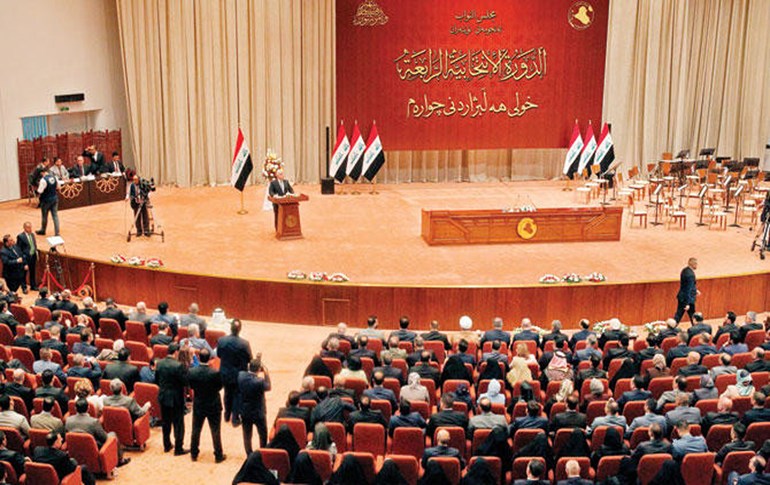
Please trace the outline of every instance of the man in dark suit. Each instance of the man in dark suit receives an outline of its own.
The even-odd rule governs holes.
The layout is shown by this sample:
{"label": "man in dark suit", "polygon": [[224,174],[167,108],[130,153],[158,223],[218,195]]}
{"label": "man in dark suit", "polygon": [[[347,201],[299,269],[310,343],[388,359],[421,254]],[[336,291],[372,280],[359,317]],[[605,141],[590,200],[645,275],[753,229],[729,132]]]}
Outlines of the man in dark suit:
{"label": "man in dark suit", "polygon": [[737,317],[735,313],[731,311],[728,311],[722,324],[717,330],[714,336],[714,341],[717,341],[723,333],[730,333],[733,331],[739,331],[739,327],[735,324]]}
{"label": "man in dark suit", "polygon": [[473,438],[468,435],[468,428],[469,420],[465,413],[459,412],[453,410],[453,398],[450,393],[446,393],[441,396],[440,405],[440,411],[433,414],[428,422],[426,430],[426,436],[433,437],[436,429],[440,427],[451,426],[458,426],[464,429],[468,439]]}
{"label": "man in dark suit", "polygon": [[167,346],[173,342],[173,337],[169,333],[169,328],[167,322],[162,322],[158,324],[158,333],[150,338],[150,346],[156,345],[160,345]]}
{"label": "man in dark suit", "polygon": [[598,344],[599,342],[599,346],[603,351],[607,342],[612,341],[620,341],[624,336],[628,339],[628,333],[623,330],[623,326],[619,319],[615,318],[609,320],[609,327],[605,330],[602,333],[599,337]]}
{"label": "man in dark suit", "polygon": [[394,378],[398,380],[401,385],[404,385],[405,381],[402,370],[398,368],[392,366],[392,357],[388,354],[384,354],[382,358],[382,366],[374,367],[372,375],[373,375],[377,372],[382,372],[385,378]]}
{"label": "man in dark suit", "polygon": [[[72,458],[70,458],[67,452],[61,449],[62,442],[60,434],[56,433],[49,433],[46,437],[47,446],[38,446],[33,450],[32,461],[51,465],[56,471],[59,480],[61,480],[78,469],[78,463]],[[95,481],[91,473],[87,471],[84,467],[80,467],[82,475],[82,480],[85,485],[93,485]]]}
{"label": "man in dark suit", "polygon": [[12,237],[8,234],[3,237],[3,247],[0,251],[0,257],[3,266],[2,275],[6,282],[6,284],[11,292],[16,292],[21,286],[25,295],[28,291],[24,282],[26,271],[29,269],[22,249],[18,247]]}
{"label": "man in dark suit", "polygon": [[514,335],[512,342],[523,341],[535,341],[539,348],[540,344],[540,337],[539,333],[532,328],[532,324],[530,318],[524,318],[522,321],[521,328],[520,332]]}
{"label": "man in dark suit", "polygon": [[551,423],[551,432],[555,434],[559,429],[566,428],[578,428],[585,429],[587,424],[587,418],[585,414],[578,412],[579,399],[575,395],[571,395],[566,399],[567,410],[554,416]]}
{"label": "man in dark suit", "polygon": [[409,371],[410,375],[413,372],[418,374],[422,378],[431,379],[438,386],[440,378],[440,371],[435,367],[431,366],[430,361],[431,353],[424,349],[420,356],[420,361],[413,367]]}
{"label": "man in dark suit", "polygon": [[717,349],[711,342],[711,338],[710,334],[704,332],[697,335],[697,342],[693,349],[696,352],[701,356],[712,355],[717,353]]}
{"label": "man in dark suit", "polygon": [[732,412],[733,400],[726,396],[721,396],[718,402],[717,412],[708,412],[703,418],[702,423],[701,421],[702,434],[707,436],[709,430],[713,425],[722,424],[729,424],[731,425],[740,421],[740,415],[736,412]]}
{"label": "man in dark suit", "polygon": [[672,450],[670,443],[664,440],[664,429],[659,423],[654,423],[649,426],[648,434],[650,439],[651,440],[640,443],[634,451],[632,459],[637,466],[643,456],[650,454],[666,453],[670,454]]}
{"label": "man in dark suit", "polygon": [[600,368],[602,361],[600,357],[601,356],[593,355],[589,359],[591,363],[591,367],[580,371],[577,374],[575,382],[575,389],[581,389],[582,383],[593,378],[602,379],[606,379],[608,376],[606,371]]}
{"label": "man in dark suit", "polygon": [[757,330],[763,330],[763,324],[756,322],[757,314],[753,311],[749,311],[746,315],[744,324],[739,327],[740,342],[745,342],[747,336],[750,331]]}
{"label": "man in dark suit", "polygon": [[14,318],[13,314],[8,311],[8,303],[4,300],[0,300],[0,324],[4,324],[10,328],[12,334],[16,334],[16,328],[20,323]]}
{"label": "man in dark suit", "polygon": [[[36,240],[33,231],[31,222],[25,222],[23,225],[23,231],[17,235],[16,244],[24,256],[27,267],[26,273],[29,283],[29,287],[34,291],[38,291],[36,280],[37,248]],[[22,282],[22,290],[26,293],[28,287],[27,283],[24,279]]]}
{"label": "man in dark suit", "polygon": [[358,339],[358,348],[352,349],[348,355],[349,357],[368,358],[372,359],[375,366],[379,366],[379,357],[377,353],[367,348],[369,339],[369,337],[365,335],[361,335]]}
{"label": "man in dark suit", "polygon": [[96,149],[95,145],[90,145],[82,154],[82,156],[90,159],[91,163],[91,172],[94,174],[99,174],[104,172],[105,160],[104,153],[100,152]]}
{"label": "man in dark suit", "polygon": [[106,308],[100,313],[100,319],[103,318],[113,319],[117,321],[121,329],[121,330],[125,331],[125,323],[128,319],[122,310],[118,308],[113,299],[108,297],[105,301]]}
{"label": "man in dark suit", "polygon": [[577,332],[573,334],[569,341],[570,348],[574,351],[577,344],[577,342],[585,340],[591,335],[596,335],[594,331],[589,330],[590,326],[590,321],[587,319],[581,319],[579,323],[581,329]]}
{"label": "man in dark suit", "polygon": [[518,430],[523,429],[541,429],[546,432],[548,431],[548,418],[541,416],[541,408],[537,401],[532,400],[527,402],[527,416],[515,418],[509,429],[510,436],[513,437]]}
{"label": "man in dark suit", "polygon": [[61,411],[65,413],[68,408],[68,397],[62,388],[56,387],[52,385],[54,374],[52,370],[48,369],[43,372],[41,378],[43,384],[35,389],[35,397],[38,398],[52,397],[59,405]]}
{"label": "man in dark suit", "polygon": [[34,323],[29,323],[25,325],[17,328],[17,336],[13,342],[13,346],[24,347],[32,351],[35,360],[39,360],[39,353],[41,346],[40,342],[34,338],[35,328]]}
{"label": "man in dark suit", "polygon": [[[285,180],[285,176],[282,170],[278,170],[276,173],[276,178],[270,182],[268,191],[270,197],[284,197],[290,194],[294,194],[294,190],[288,181]],[[277,230],[278,214],[278,204],[273,203],[274,217],[274,225]]]}
{"label": "man in dark suit", "polygon": [[387,429],[388,425],[381,411],[371,409],[371,397],[363,395],[359,402],[359,410],[350,413],[347,428],[349,434],[352,434],[356,424],[361,423],[371,423],[383,425],[383,428]]}
{"label": "man in dark suit", "polygon": [[120,155],[117,151],[113,151],[112,154],[111,161],[103,166],[103,173],[110,173],[123,174],[125,171],[125,167],[120,159]]}
{"label": "man in dark suit", "polygon": [[431,447],[424,450],[422,461],[422,467],[425,469],[430,458],[437,457],[451,457],[459,459],[461,470],[465,465],[465,461],[458,449],[449,446],[450,440],[450,435],[448,431],[443,429],[438,431],[436,438],[437,446]]}
{"label": "man in dark suit", "polygon": [[50,311],[53,311],[55,302],[54,300],[48,298],[48,289],[45,287],[41,287],[39,290],[38,298],[35,300],[34,305],[35,306],[46,308]]}
{"label": "man in dark suit", "polygon": [[704,319],[702,314],[699,312],[693,313],[692,320],[693,324],[688,330],[688,341],[697,335],[699,335],[702,333],[706,333],[710,336],[712,333],[712,327],[709,325],[704,323]]}
{"label": "man in dark suit", "polygon": [[232,419],[233,426],[238,426],[241,422],[241,399],[238,388],[238,373],[247,370],[248,363],[253,358],[249,342],[239,336],[241,329],[241,321],[235,318],[231,323],[231,335],[219,338],[217,346],[217,355],[220,359],[220,368],[224,389],[224,419],[226,423]]}
{"label": "man in dark suit", "polygon": [[185,404],[184,389],[188,382],[187,369],[177,358],[179,345],[174,343],[168,346],[168,355],[157,363],[156,370],[156,380],[159,387],[158,399],[161,411],[164,452],[169,452],[173,448],[170,437],[172,425],[174,429],[174,455],[178,456],[190,452],[183,448],[184,434],[184,414]]}
{"label": "man in dark suit", "polygon": [[679,369],[678,374],[686,377],[698,375],[707,374],[709,369],[699,364],[700,358],[700,354],[695,351],[690,351],[687,356],[687,365],[683,366]]}
{"label": "man in dark suit", "polygon": [[372,376],[373,387],[370,389],[363,390],[363,395],[367,396],[371,399],[386,400],[390,402],[392,412],[394,413],[398,404],[393,390],[383,387],[385,376],[381,371],[375,371]]}
{"label": "man in dark suit", "polygon": [[680,272],[680,287],[677,296],[677,309],[674,318],[677,322],[680,322],[685,312],[689,315],[691,322],[693,322],[693,316],[695,309],[696,298],[701,294],[697,288],[695,272],[699,263],[696,258],[692,257],[688,259],[688,265]]}
{"label": "man in dark suit", "polygon": [[680,331],[678,335],[678,344],[669,350],[666,356],[666,361],[668,366],[670,366],[674,359],[684,357],[686,357],[692,349],[688,345],[688,341],[686,332]]}
{"label": "man in dark suit", "polygon": [[439,322],[436,320],[432,320],[430,323],[430,331],[426,333],[420,334],[424,341],[439,341],[443,342],[445,350],[451,350],[451,344],[447,336],[439,331]]}
{"label": "man in dark suit", "polygon": [[753,451],[755,448],[755,443],[752,441],[744,441],[747,429],[746,426],[741,423],[734,423],[731,430],[731,441],[723,446],[717,453],[715,459],[715,463],[721,466],[725,458],[730,452],[739,451]]}
{"label": "man in dark suit", "polygon": [[610,363],[613,359],[620,359],[631,358],[636,363],[638,363],[638,355],[633,350],[629,349],[629,339],[628,335],[622,335],[619,340],[620,346],[607,351],[607,354],[603,361],[604,367],[605,369],[609,369]]}
{"label": "man in dark suit", "polygon": [[493,328],[485,332],[480,341],[480,345],[483,349],[484,342],[498,340],[501,342],[504,342],[509,347],[511,342],[511,334],[502,330],[503,326],[503,319],[499,317],[495,317],[492,323]]}
{"label": "man in dark suit", "polygon": [[86,357],[81,354],[75,354],[73,357],[73,362],[67,372],[67,377],[88,378],[92,383],[94,389],[99,389],[99,381],[102,374],[102,369],[94,357]]}
{"label": "man in dark suit", "polygon": [[259,437],[261,449],[267,446],[267,429],[266,416],[265,393],[271,390],[271,382],[269,372],[262,363],[262,355],[258,352],[248,365],[248,371],[241,371],[238,375],[238,385],[242,400],[242,429],[244,446],[247,457],[252,451],[252,439],[253,427],[256,426]]}
{"label": "man in dark suit", "polygon": [[134,388],[135,383],[139,381],[139,369],[135,366],[129,363],[130,351],[124,347],[118,351],[118,361],[109,364],[105,367],[102,378],[110,380],[116,378],[121,380],[125,385],[128,394],[132,393]]}
{"label": "man in dark suit", "polygon": [[92,174],[92,165],[84,163],[86,158],[81,155],[76,158],[75,165],[69,169],[71,179],[72,178],[77,178],[79,179]]}
{"label": "man in dark suit", "polygon": [[556,338],[562,339],[566,342],[568,338],[565,334],[561,332],[562,326],[561,321],[557,320],[552,320],[552,331],[542,336],[541,349],[545,347],[546,342],[558,339]]}
{"label": "man in dark suit", "polygon": [[625,404],[632,401],[645,401],[653,395],[646,388],[646,379],[642,376],[637,374],[631,381],[632,386],[630,391],[624,392],[618,400],[618,404],[621,410],[622,410]]}
{"label": "man in dark suit", "polygon": [[17,477],[19,477],[24,474],[24,468],[25,458],[23,454],[17,451],[10,450],[6,447],[7,443],[5,433],[6,432],[0,431],[0,461],[10,463],[16,473]]}
{"label": "man in dark suit", "polygon": [[388,426],[388,435],[392,438],[396,429],[400,427],[426,429],[427,424],[419,412],[412,411],[410,402],[402,398],[399,404],[399,413],[391,416]]}
{"label": "man in dark suit", "polygon": [[755,360],[746,364],[745,368],[749,373],[758,372],[770,371],[770,361],[765,360],[765,353],[764,349],[760,347],[756,347],[753,351],[754,358]]}
{"label": "man in dark suit", "polygon": [[552,485],[550,480],[543,479],[546,471],[544,464],[540,461],[532,458],[527,465],[526,473],[527,479],[519,479],[515,480],[513,485]]}
{"label": "man in dark suit", "polygon": [[753,422],[766,422],[770,421],[770,409],[766,409],[765,406],[766,396],[761,392],[755,392],[752,396],[752,409],[745,412],[741,422],[748,428]]}
{"label": "man in dark suit", "polygon": [[414,332],[409,330],[410,321],[407,316],[402,316],[399,321],[399,329],[395,331],[390,333],[388,340],[395,336],[399,338],[399,342],[413,342],[418,335]]}
{"label": "man in dark suit", "polygon": [[78,315],[79,309],[77,305],[70,300],[72,295],[70,289],[66,289],[61,292],[61,299],[55,303],[54,308],[57,310],[62,310],[66,311],[70,313],[74,316]]}
{"label": "man in dark suit", "polygon": [[189,371],[189,384],[194,393],[191,446],[191,460],[198,461],[200,436],[204,421],[208,420],[209,427],[212,437],[214,450],[215,462],[219,463],[227,459],[222,450],[221,433],[222,408],[220,392],[223,386],[220,372],[209,367],[210,353],[207,349],[202,349],[199,354],[200,365]]}
{"label": "man in dark suit", "polygon": [[336,422],[344,424],[346,422],[345,411],[349,413],[355,412],[356,408],[348,402],[344,401],[339,397],[329,395],[329,390],[324,386],[320,386],[317,390],[319,401],[311,413],[311,428],[320,422]]}
{"label": "man in dark suit", "polygon": [[475,354],[468,353],[469,344],[465,339],[461,339],[458,344],[458,352],[450,356],[447,360],[452,358],[456,358],[465,364],[465,363],[470,364],[474,367],[476,366],[476,359]]}
{"label": "man in dark suit", "polygon": [[572,460],[572,459],[567,461],[565,469],[567,475],[567,479],[558,481],[556,485],[592,485],[594,482],[581,478],[581,469],[579,464],[576,460]]}
{"label": "man in dark suit", "polygon": [[300,393],[296,391],[291,391],[288,397],[287,406],[280,408],[277,414],[277,418],[294,418],[304,420],[307,429],[310,429],[310,408],[299,406],[300,400]]}

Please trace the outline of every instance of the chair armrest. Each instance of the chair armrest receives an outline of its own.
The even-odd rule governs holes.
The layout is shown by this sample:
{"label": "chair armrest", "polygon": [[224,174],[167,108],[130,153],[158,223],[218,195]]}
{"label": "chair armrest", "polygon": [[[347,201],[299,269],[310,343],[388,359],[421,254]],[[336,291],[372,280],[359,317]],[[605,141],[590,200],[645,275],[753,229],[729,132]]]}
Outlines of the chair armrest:
{"label": "chair armrest", "polygon": [[133,432],[135,444],[141,448],[143,448],[150,437],[150,416],[149,411],[142,416],[137,419],[133,424]]}
{"label": "chair armrest", "polygon": [[70,474],[66,476],[61,480],[60,485],[82,485],[82,472],[79,466],[75,471]]}
{"label": "chair armrest", "polygon": [[110,435],[99,451],[99,462],[103,472],[109,476],[117,466],[118,462],[118,448],[119,444],[116,436]]}

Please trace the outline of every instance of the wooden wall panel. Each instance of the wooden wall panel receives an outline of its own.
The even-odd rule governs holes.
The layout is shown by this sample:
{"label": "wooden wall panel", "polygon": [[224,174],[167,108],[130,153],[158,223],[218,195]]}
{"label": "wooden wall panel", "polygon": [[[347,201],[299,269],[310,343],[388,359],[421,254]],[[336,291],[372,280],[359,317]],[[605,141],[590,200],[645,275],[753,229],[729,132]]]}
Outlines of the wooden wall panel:
{"label": "wooden wall panel", "polygon": [[[382,328],[396,328],[400,316],[409,315],[415,329],[427,329],[431,319],[438,319],[444,330],[456,330],[459,317],[466,314],[473,318],[476,328],[488,328],[493,318],[500,315],[507,323],[506,327],[515,326],[525,316],[539,325],[548,326],[553,319],[560,319],[566,328],[576,328],[580,317],[596,321],[616,317],[629,324],[636,325],[674,315],[678,281],[507,287],[417,287],[340,284],[219,278],[95,262],[98,299],[111,297],[122,304],[133,305],[141,299],[153,308],[161,300],[169,301],[173,312],[184,312],[193,297],[199,303],[202,313],[210,314],[215,307],[222,307],[228,316],[251,320],[322,325],[326,300],[327,324],[345,316],[350,326],[361,327],[371,314],[378,315]],[[708,318],[722,317],[729,309],[740,314],[750,310],[761,312],[770,309],[770,272],[702,279],[698,283],[703,295],[697,308]],[[81,282],[88,269],[91,261],[65,256],[72,282]]]}

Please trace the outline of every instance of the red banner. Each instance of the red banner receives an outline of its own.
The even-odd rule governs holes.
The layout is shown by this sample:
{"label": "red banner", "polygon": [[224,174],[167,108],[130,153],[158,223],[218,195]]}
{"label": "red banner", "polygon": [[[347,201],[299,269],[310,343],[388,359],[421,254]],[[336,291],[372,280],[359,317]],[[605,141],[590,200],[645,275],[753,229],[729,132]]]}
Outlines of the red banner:
{"label": "red banner", "polygon": [[584,127],[589,119],[600,127],[602,104],[609,0],[337,0],[336,52],[337,116],[349,126],[357,119],[366,134],[375,119],[386,149],[404,150],[511,148],[566,148],[576,117]]}

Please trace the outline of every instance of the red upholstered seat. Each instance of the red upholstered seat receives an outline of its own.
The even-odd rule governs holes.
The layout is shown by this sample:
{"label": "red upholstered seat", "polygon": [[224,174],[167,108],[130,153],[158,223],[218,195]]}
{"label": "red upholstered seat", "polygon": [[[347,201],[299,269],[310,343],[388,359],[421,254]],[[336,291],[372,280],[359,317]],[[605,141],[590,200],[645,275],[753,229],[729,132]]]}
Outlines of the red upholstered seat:
{"label": "red upholstered seat", "polygon": [[442,341],[424,341],[424,347],[425,349],[433,352],[437,359],[440,364],[443,364],[446,358],[446,352]]}
{"label": "red upholstered seat", "polygon": [[433,457],[428,460],[438,462],[448,479],[449,483],[454,485],[458,484],[461,478],[461,470],[460,459],[453,457]]}
{"label": "red upholstered seat", "polygon": [[[33,414],[40,414],[43,410],[43,406],[44,398],[33,398]],[[60,407],[58,402],[54,400],[54,406],[51,412],[52,416],[62,419],[63,415]]]}
{"label": "red upholstered seat", "polygon": [[623,409],[623,414],[629,424],[632,423],[634,418],[638,417],[643,416],[645,412],[644,410],[645,402],[643,401],[631,401],[626,403]]}
{"label": "red upholstered seat", "polygon": [[29,348],[23,347],[11,346],[12,357],[19,360],[27,369],[32,370],[33,366],[35,360],[34,355]]}
{"label": "red upholstered seat", "polygon": [[273,470],[277,473],[277,477],[281,483],[286,482],[291,468],[290,463],[289,455],[286,450],[282,449],[261,448],[259,451],[261,455],[263,463],[268,470]]}
{"label": "red upholstered seat", "polygon": [[275,423],[274,430],[280,429],[282,425],[286,425],[288,427],[300,448],[304,448],[307,444],[307,431],[305,421],[297,418],[278,418]]}
{"label": "red upholstered seat", "polygon": [[474,432],[472,441],[471,452],[472,455],[475,455],[477,449],[487,438],[491,433],[492,429],[475,429]]}
{"label": "red upholstered seat", "polygon": [[379,410],[382,414],[385,419],[385,421],[389,423],[392,413],[392,409],[390,401],[379,399],[372,399],[371,402],[371,410]]}
{"label": "red upholstered seat", "polygon": [[24,453],[24,440],[20,433],[16,428],[0,426],[0,431],[4,432],[6,436],[6,447],[9,449],[20,452],[20,453]]}
{"label": "red upholstered seat", "polygon": [[391,453],[395,455],[408,455],[420,460],[424,452],[424,436],[423,431],[419,428],[412,428],[400,427],[395,429],[391,443]]}
{"label": "red upholstered seat", "polygon": [[205,333],[205,338],[207,342],[214,350],[217,346],[218,340],[226,335],[225,331],[219,330],[207,329]]}
{"label": "red upholstered seat", "polygon": [[313,463],[316,472],[317,472],[324,483],[329,480],[332,474],[332,464],[329,452],[325,450],[306,450],[301,453],[308,453]]}
{"label": "red upholstered seat", "polygon": [[761,447],[764,442],[768,439],[770,439],[770,422],[756,422],[751,424],[750,424],[747,430],[746,437],[745,439],[748,441],[754,441],[757,448]]}
{"label": "red upholstered seat", "polygon": [[427,421],[430,417],[431,413],[431,409],[428,403],[424,401],[410,401],[411,410],[415,412],[419,412],[422,417]]}
{"label": "red upholstered seat", "polygon": [[379,456],[385,455],[386,434],[385,429],[382,425],[373,423],[358,423],[354,426],[353,435],[353,450],[357,452],[371,453],[372,455]]}
{"label": "red upholstered seat", "polygon": [[103,410],[103,419],[104,429],[108,432],[115,432],[121,445],[128,447],[134,447],[143,450],[150,436],[150,418],[149,414],[145,414],[132,422],[130,413],[127,408],[117,407],[105,406]]}
{"label": "red upholstered seat", "polygon": [[374,481],[376,473],[375,464],[375,457],[373,454],[365,452],[348,452],[343,455],[342,459],[348,456],[354,457],[362,469],[366,478],[365,483],[371,483]]}
{"label": "red upholstered seat", "polygon": [[95,439],[92,435],[85,433],[70,432],[66,434],[66,440],[70,456],[76,460],[80,465],[84,465],[94,474],[112,477],[115,469],[118,463],[118,441],[114,436],[110,436],[99,450]]}
{"label": "red upholstered seat", "polygon": [[140,406],[147,402],[151,402],[150,412],[151,416],[160,419],[160,407],[158,399],[159,387],[155,384],[138,382],[134,386],[134,396],[137,402]]}
{"label": "red upholstered seat", "polygon": [[749,465],[750,460],[756,455],[753,451],[734,451],[727,454],[718,473],[722,478],[720,483],[723,485],[727,483],[727,479],[729,474],[734,471],[740,475],[745,474],[750,472]]}
{"label": "red upholstered seat", "polygon": [[496,456],[473,456],[470,460],[466,469],[466,473],[469,468],[475,464],[478,460],[483,459],[488,469],[491,473],[495,480],[495,483],[501,483],[502,471],[502,463],[500,458]]}
{"label": "red upholstered seat", "polygon": [[712,483],[715,472],[714,463],[715,453],[689,453],[684,456],[681,465],[681,470],[685,485],[700,485]]}
{"label": "red upholstered seat", "polygon": [[342,423],[334,422],[325,422],[324,424],[329,431],[333,441],[337,448],[338,453],[343,453],[347,451],[347,440],[345,427]]}
{"label": "red upholstered seat", "polygon": [[29,432],[29,436],[28,447],[30,454],[37,446],[47,446],[47,436],[50,431],[46,429],[42,429],[30,428]]}
{"label": "red upholstered seat", "polygon": [[[591,440],[591,447],[592,451],[597,451],[601,446],[604,442],[606,434],[610,426],[599,426],[592,431]],[[622,439],[624,433],[624,429],[618,426],[613,426],[618,432]]]}
{"label": "red upholstered seat", "polygon": [[731,435],[732,425],[726,424],[721,424],[717,425],[712,425],[709,429],[706,439],[709,451],[714,452],[718,452],[723,446],[731,441]]}
{"label": "red upholstered seat", "polygon": [[31,309],[33,313],[33,321],[38,325],[42,327],[45,323],[51,320],[51,311],[45,307],[33,306]]}
{"label": "red upholstered seat", "polygon": [[639,480],[641,485],[648,485],[649,483],[655,476],[665,461],[673,459],[670,454],[651,454],[641,457],[637,471]]}
{"label": "red upholstered seat", "polygon": [[[21,304],[15,303],[10,304],[10,312],[19,323],[23,325],[34,320],[34,311],[29,307]],[[42,322],[40,325],[44,324],[46,322]]]}
{"label": "red upholstered seat", "polygon": [[555,469],[555,481],[565,480],[567,479],[566,468],[566,463],[570,460],[576,460],[580,466],[580,476],[584,479],[589,480],[593,480],[594,474],[590,464],[590,459],[587,457],[563,457],[558,460]]}
{"label": "red upholstered seat", "polygon": [[123,333],[118,322],[114,319],[106,318],[100,318],[99,323],[99,335],[101,338],[105,338],[113,340],[123,339],[124,337]]}
{"label": "red upholstered seat", "polygon": [[14,336],[9,327],[5,325],[0,325],[0,344],[10,346],[13,342]]}
{"label": "red upholstered seat", "polygon": [[527,475],[526,473],[527,467],[530,461],[533,460],[539,461],[544,467],[546,464],[544,457],[519,457],[514,459],[511,472],[512,480],[521,479],[526,479]]}
{"label": "red upholstered seat", "polygon": [[[19,480],[15,470],[9,461],[0,461],[0,465],[1,464],[5,472],[5,479],[4,483],[9,483],[7,484],[15,485],[19,483]],[[58,485],[58,478],[56,483],[55,481],[52,485]]]}
{"label": "red upholstered seat", "polygon": [[545,433],[545,431],[538,429],[518,429],[513,438],[513,454],[517,453],[522,447],[534,440],[534,439],[538,434]]}
{"label": "red upholstered seat", "polygon": [[466,455],[466,441],[464,429],[458,426],[448,426],[446,427],[439,427],[435,430],[432,443],[435,447],[438,444],[437,437],[438,432],[443,429],[449,432],[450,437],[449,446],[458,449],[462,457]]}
{"label": "red upholstered seat", "polygon": [[138,342],[144,344],[145,346],[149,344],[144,323],[137,321],[128,320],[126,323],[125,340],[128,341]]}
{"label": "red upholstered seat", "polygon": [[419,459],[409,455],[403,455],[394,454],[386,456],[386,460],[393,460],[402,475],[409,485],[416,485],[419,477],[420,464]]}
{"label": "red upholstered seat", "polygon": [[609,478],[618,474],[620,463],[624,456],[606,456],[601,458],[598,464],[596,472],[596,478],[597,482],[604,482]]}
{"label": "red upholstered seat", "polygon": [[383,382],[383,387],[384,387],[393,391],[397,400],[400,398],[400,392],[401,386],[399,380],[395,378],[385,378]]}
{"label": "red upholstered seat", "polygon": [[673,377],[656,377],[658,378],[653,378],[650,382],[648,389],[652,394],[655,399],[659,399],[663,393],[663,392],[672,390],[674,379]]}
{"label": "red upholstered seat", "polygon": [[634,449],[642,442],[649,440],[649,427],[637,427],[632,433],[629,443],[630,448]]}
{"label": "red upholstered seat", "polygon": [[151,357],[150,350],[145,344],[140,342],[126,341],[124,346],[129,349],[130,353],[130,360],[134,361],[149,362]]}
{"label": "red upholstered seat", "polygon": [[598,401],[593,401],[589,403],[587,409],[586,413],[587,419],[587,423],[590,425],[597,417],[605,415],[605,407],[608,401],[604,400],[600,400]]}
{"label": "red upholstered seat", "polygon": [[56,471],[51,464],[28,462],[25,465],[26,484],[31,485],[82,485],[81,471],[78,469],[65,477],[59,482]]}

